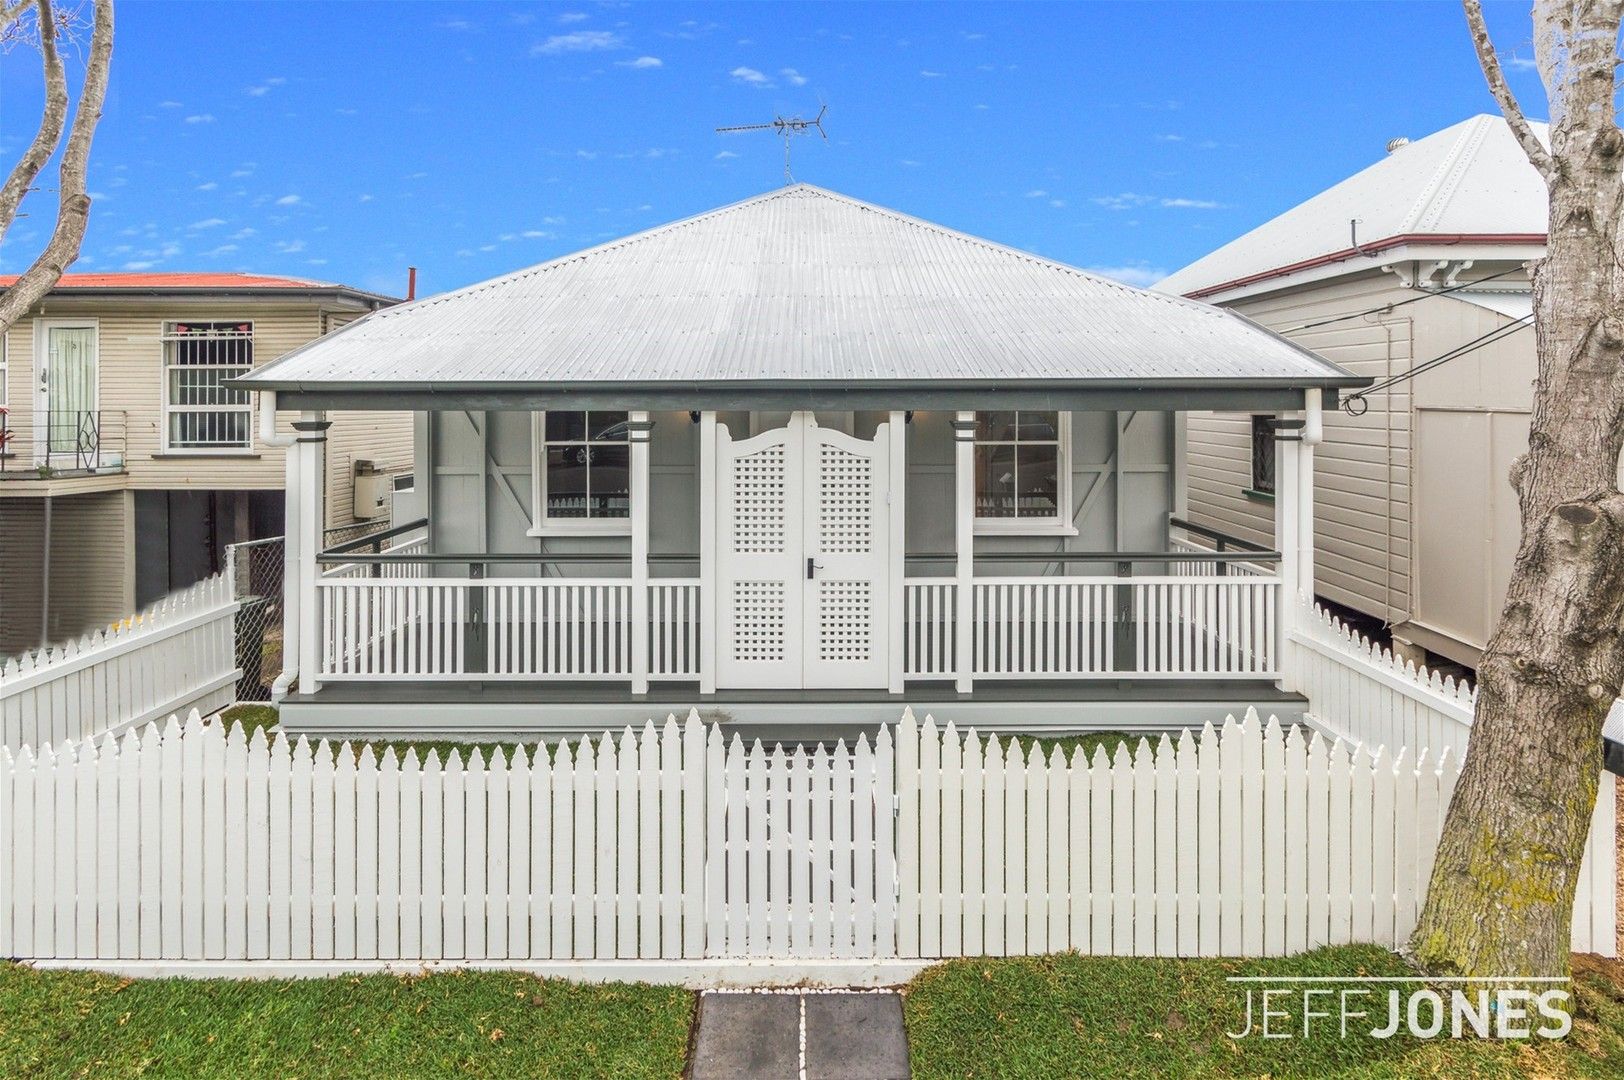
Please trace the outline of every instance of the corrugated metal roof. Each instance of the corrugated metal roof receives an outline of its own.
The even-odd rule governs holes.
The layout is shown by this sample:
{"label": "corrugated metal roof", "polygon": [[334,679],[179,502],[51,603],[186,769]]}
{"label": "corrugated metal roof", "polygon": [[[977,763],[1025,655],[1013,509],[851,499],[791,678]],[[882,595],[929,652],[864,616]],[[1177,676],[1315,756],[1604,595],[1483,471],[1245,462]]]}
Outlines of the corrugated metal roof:
{"label": "corrugated metal roof", "polygon": [[374,313],[239,380],[245,387],[315,391],[347,388],[702,384],[757,385],[978,381],[1207,380],[1340,386],[1360,382],[1328,362],[1227,312],[1182,299],[1155,294],[814,187],[797,185],[470,287]]}
{"label": "corrugated metal roof", "polygon": [[[1158,291],[1183,295],[1211,292],[1214,287],[1341,252],[1351,256],[1349,222],[1356,218],[1361,247],[1397,237],[1423,243],[1426,236],[1541,237],[1547,230],[1548,196],[1546,187],[1501,116],[1479,115],[1395,149],[1379,161],[1225,245],[1155,284]],[[1548,139],[1546,124],[1534,123],[1533,128],[1541,140]]]}

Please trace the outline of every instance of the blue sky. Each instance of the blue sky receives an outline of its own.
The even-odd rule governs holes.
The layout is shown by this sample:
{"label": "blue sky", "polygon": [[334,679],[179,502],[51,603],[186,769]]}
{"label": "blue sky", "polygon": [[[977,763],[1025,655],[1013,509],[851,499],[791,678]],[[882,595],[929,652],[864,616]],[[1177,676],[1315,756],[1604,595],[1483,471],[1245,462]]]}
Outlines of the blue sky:
{"label": "blue sky", "polygon": [[[1378,159],[1392,136],[1417,137],[1492,108],[1456,3],[767,4],[215,3],[121,0],[110,100],[93,149],[91,227],[78,270],[246,270],[319,277],[398,294],[413,263],[423,292],[453,288],[759,193],[783,183],[781,144],[768,133],[717,135],[711,129],[828,107],[829,142],[797,141],[796,178],[1143,285]],[[0,58],[0,152],[8,166],[35,127],[41,88],[36,54],[17,49]],[[1527,3],[1492,3],[1489,20],[1532,116],[1547,111],[1532,65]],[[0,270],[15,272],[37,251],[52,219],[54,194],[35,194],[0,250]]]}

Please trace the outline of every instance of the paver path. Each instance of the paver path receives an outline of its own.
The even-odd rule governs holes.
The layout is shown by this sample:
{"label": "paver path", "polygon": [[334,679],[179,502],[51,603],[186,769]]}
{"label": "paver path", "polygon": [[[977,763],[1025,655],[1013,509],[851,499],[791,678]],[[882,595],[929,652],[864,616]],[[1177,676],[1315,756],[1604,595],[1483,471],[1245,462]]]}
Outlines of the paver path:
{"label": "paver path", "polygon": [[695,1080],[903,1080],[910,1076],[900,996],[894,992],[706,992],[701,996],[690,1076]]}

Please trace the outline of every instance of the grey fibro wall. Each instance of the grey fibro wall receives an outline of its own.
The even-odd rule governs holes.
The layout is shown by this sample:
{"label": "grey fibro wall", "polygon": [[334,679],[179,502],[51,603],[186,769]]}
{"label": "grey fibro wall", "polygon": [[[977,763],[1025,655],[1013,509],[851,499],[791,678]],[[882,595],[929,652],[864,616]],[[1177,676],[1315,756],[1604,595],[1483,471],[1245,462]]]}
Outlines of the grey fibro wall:
{"label": "grey fibro wall", "polygon": [[[617,537],[539,538],[527,535],[532,520],[532,426],[530,413],[445,411],[417,416],[416,475],[427,480],[427,490],[418,492],[429,517],[433,550],[443,553],[629,551],[629,540]],[[1178,426],[1171,412],[1077,412],[1072,419],[1072,517],[1078,536],[980,537],[978,551],[1156,551],[1165,549],[1167,516],[1177,507],[1178,489],[1173,467]],[[684,412],[656,412],[651,442],[650,553],[696,555],[699,549],[699,426]],[[954,547],[954,451],[949,412],[917,412],[907,429],[907,544],[909,553],[951,553]],[[818,424],[869,439],[887,415],[879,412],[818,412]],[[501,576],[615,576],[625,571],[598,566],[540,567],[514,563],[500,569]],[[783,425],[788,413],[719,413],[736,439]],[[697,574],[695,563],[656,563],[654,577]],[[1061,572],[1036,562],[1029,566],[1001,564],[1000,574]],[[914,562],[910,575],[951,574],[951,565]],[[1111,566],[1072,565],[1071,573],[1111,573]],[[460,576],[467,568],[452,566],[440,572]]]}

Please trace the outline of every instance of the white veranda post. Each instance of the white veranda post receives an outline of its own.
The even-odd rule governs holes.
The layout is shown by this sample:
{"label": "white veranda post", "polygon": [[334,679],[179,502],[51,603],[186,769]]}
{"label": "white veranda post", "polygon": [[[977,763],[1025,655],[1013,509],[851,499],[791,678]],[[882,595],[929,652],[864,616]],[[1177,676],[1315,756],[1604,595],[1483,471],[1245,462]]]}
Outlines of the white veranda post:
{"label": "white veranda post", "polygon": [[309,695],[321,689],[318,675],[322,644],[318,631],[321,616],[316,586],[320,568],[317,558],[322,548],[325,511],[326,432],[330,425],[325,413],[305,411],[294,426],[298,434],[294,450],[299,456],[298,522],[301,532],[298,548],[300,600],[299,666],[301,691]]}
{"label": "white veranda post", "polygon": [[1315,594],[1316,572],[1315,547],[1315,476],[1314,472],[1315,448],[1323,439],[1322,391],[1316,388],[1305,392],[1305,415],[1298,461],[1298,590],[1311,605]]}
{"label": "white veranda post", "polygon": [[956,604],[955,663],[957,692],[969,692],[973,687],[974,558],[975,483],[974,462],[975,412],[959,410],[953,423],[955,442],[955,498]]}
{"label": "white veranda post", "polygon": [[1290,417],[1282,412],[1275,430],[1275,545],[1280,554],[1279,573],[1280,580],[1278,626],[1282,642],[1289,631],[1297,604],[1299,565],[1298,553],[1301,535],[1299,473],[1301,438],[1301,429],[1295,425],[1287,426]]}
{"label": "white veranda post", "polygon": [[649,612],[649,442],[652,424],[646,411],[631,411],[628,417],[628,432],[630,443],[630,484],[631,561],[632,691],[635,695],[648,692],[650,643]]}

